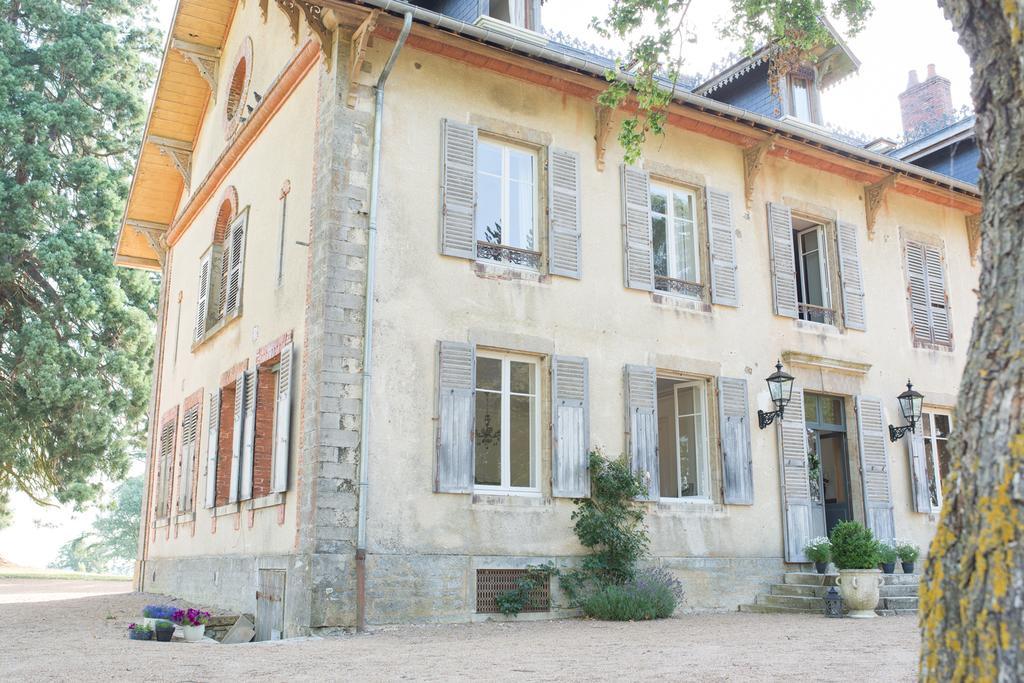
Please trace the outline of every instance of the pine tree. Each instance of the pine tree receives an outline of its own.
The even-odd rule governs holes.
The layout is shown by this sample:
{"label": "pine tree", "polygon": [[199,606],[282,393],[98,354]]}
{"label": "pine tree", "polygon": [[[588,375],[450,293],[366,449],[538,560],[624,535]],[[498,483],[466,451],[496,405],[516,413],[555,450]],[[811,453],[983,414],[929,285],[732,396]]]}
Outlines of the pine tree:
{"label": "pine tree", "polygon": [[150,15],[143,0],[84,0],[72,3],[55,0],[0,0],[0,159],[0,519],[4,519],[10,492],[18,489],[38,501],[83,504],[100,493],[100,477],[123,478],[132,454],[141,448],[144,431],[141,422],[148,402],[155,292],[152,276],[113,266],[113,253],[134,153],[138,149],[144,114],[143,93],[153,78],[157,36],[146,24]]}

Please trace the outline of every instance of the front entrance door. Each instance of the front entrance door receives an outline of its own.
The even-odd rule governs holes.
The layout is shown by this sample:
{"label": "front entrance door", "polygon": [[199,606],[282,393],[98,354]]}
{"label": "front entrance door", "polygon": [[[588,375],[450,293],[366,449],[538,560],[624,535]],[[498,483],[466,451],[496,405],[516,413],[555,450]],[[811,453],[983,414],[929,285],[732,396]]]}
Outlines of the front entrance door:
{"label": "front entrance door", "polygon": [[814,528],[827,536],[838,522],[853,519],[844,402],[842,398],[808,393],[805,396],[805,418],[808,440],[808,464]]}

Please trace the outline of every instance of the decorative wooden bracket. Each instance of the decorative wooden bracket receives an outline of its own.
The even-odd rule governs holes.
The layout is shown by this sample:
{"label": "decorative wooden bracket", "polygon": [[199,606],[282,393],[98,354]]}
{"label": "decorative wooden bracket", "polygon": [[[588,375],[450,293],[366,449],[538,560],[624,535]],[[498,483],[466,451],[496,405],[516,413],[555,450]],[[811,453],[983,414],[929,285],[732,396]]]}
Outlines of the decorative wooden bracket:
{"label": "decorative wooden bracket", "polygon": [[132,219],[125,219],[125,226],[133,228],[137,233],[145,238],[153,250],[160,265],[164,267],[167,247],[166,245],[165,236],[168,226],[165,224],[148,221]]}
{"label": "decorative wooden bracket", "polygon": [[865,186],[864,193],[867,231],[869,240],[873,240],[874,234],[874,228],[877,216],[888,190],[895,185],[898,175],[892,174],[875,183]]}
{"label": "decorative wooden bracket", "polygon": [[160,152],[168,157],[182,176],[186,190],[190,187],[191,171],[191,164],[193,148],[192,143],[153,135],[149,135],[147,140],[158,148]]}
{"label": "decorative wooden bracket", "polygon": [[980,234],[981,224],[981,213],[970,215],[965,216],[965,221],[971,264],[972,266],[976,266],[980,247],[981,233]]}
{"label": "decorative wooden bracket", "polygon": [[349,72],[349,85],[347,101],[348,108],[355,108],[358,98],[357,90],[359,74],[364,62],[369,41],[375,29],[381,11],[375,9],[370,13],[353,34],[350,49]]}
{"label": "decorative wooden bracket", "polygon": [[612,127],[613,113],[611,108],[603,105],[598,104],[595,108],[596,118],[595,128],[596,158],[596,163],[598,171],[603,171],[605,167],[605,155],[607,147],[607,141]]}
{"label": "decorative wooden bracket", "polygon": [[324,7],[302,0],[276,0],[277,5],[285,14],[288,18],[291,29],[293,41],[298,45],[299,37],[299,15],[300,9],[310,29],[318,38],[325,61],[325,66],[329,72],[331,68],[332,44],[331,30],[327,28],[323,20]]}
{"label": "decorative wooden bracket", "polygon": [[218,88],[217,73],[221,53],[221,49],[177,39],[172,39],[171,48],[177,51],[197,68],[201,77],[207,82],[211,92],[211,99],[215,102]]}
{"label": "decorative wooden bracket", "polygon": [[754,187],[757,176],[763,166],[765,156],[775,145],[779,135],[774,134],[744,149],[743,154],[745,193],[745,204],[748,211],[751,207]]}
{"label": "decorative wooden bracket", "polygon": [[293,41],[297,46],[299,39],[299,25],[300,11],[296,4],[288,0],[276,0],[277,7],[285,14],[288,19]]}
{"label": "decorative wooden bracket", "polygon": [[269,4],[269,0],[259,0],[259,6],[261,14],[262,22],[266,23],[268,16]]}

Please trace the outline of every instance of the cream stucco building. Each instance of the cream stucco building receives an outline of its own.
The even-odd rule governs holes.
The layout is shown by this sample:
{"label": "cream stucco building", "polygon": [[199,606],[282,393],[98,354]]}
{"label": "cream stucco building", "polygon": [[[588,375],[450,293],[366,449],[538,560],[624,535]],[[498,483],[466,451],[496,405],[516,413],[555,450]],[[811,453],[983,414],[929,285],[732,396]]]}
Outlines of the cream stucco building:
{"label": "cream stucco building", "polygon": [[[816,92],[857,68],[840,40],[787,82],[780,100],[758,114],[763,60],[755,55],[677,93],[666,133],[635,166],[625,166],[614,134],[622,115],[596,106],[608,60],[541,35],[538,3],[261,0],[179,0],[117,253],[118,263],[163,273],[138,588],[258,614],[260,637],[292,636],[323,628],[414,621],[459,621],[490,616],[496,587],[530,563],[570,563],[583,552],[569,528],[574,498],[588,494],[587,449],[625,456],[648,475],[651,558],[683,579],[691,609],[733,609],[804,559],[802,543],[843,518],[864,521],[880,535],[929,542],[941,503],[942,460],[975,309],[977,187],[840,139],[822,126]],[[912,437],[890,443],[886,425],[903,425],[895,399],[909,376],[926,398],[925,425]],[[797,382],[785,419],[760,429],[756,411],[773,409],[764,380],[779,358]],[[565,613],[556,586],[551,586],[550,614]]]}

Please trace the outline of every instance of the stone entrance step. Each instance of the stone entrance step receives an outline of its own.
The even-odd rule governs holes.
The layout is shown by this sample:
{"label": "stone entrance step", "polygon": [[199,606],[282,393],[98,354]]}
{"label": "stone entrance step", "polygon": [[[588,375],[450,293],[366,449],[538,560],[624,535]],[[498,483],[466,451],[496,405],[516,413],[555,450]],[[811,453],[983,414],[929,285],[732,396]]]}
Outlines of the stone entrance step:
{"label": "stone entrance step", "polygon": [[[767,593],[758,594],[753,605],[740,605],[740,611],[762,613],[824,613],[823,598],[831,586],[835,586],[836,574],[821,574],[806,572],[789,572],[784,575],[782,582],[771,585]],[[916,614],[918,607],[918,590],[919,576],[915,574],[882,574],[885,583],[880,588],[880,599],[875,611],[880,615],[893,615]]]}

